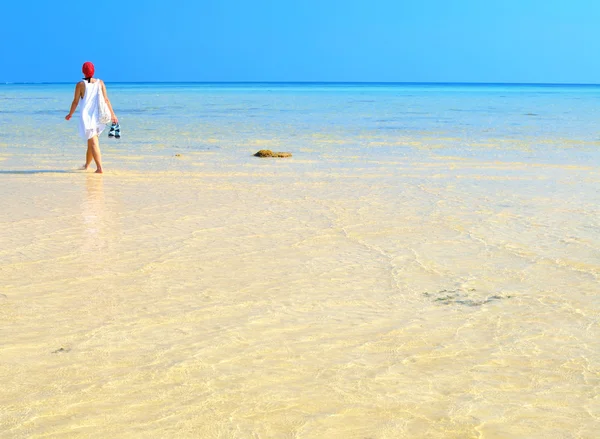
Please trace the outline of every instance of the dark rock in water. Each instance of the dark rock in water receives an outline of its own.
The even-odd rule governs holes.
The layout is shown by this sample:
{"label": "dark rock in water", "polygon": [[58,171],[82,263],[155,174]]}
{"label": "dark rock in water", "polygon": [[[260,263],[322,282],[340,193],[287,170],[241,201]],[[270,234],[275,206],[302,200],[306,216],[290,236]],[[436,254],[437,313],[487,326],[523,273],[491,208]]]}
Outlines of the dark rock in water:
{"label": "dark rock in water", "polygon": [[52,353],[56,354],[57,353],[65,353],[70,351],[72,349],[68,348],[64,348],[62,347],[58,349],[52,352]]}
{"label": "dark rock in water", "polygon": [[280,158],[291,157],[292,155],[291,153],[287,152],[274,152],[270,150],[260,150],[254,154],[254,156],[259,157],[275,157]]}
{"label": "dark rock in water", "polygon": [[475,293],[475,289],[464,290],[459,289],[455,290],[442,290],[436,293],[423,293],[424,296],[432,298],[435,303],[449,305],[454,304],[472,307],[476,307],[499,300],[510,298],[512,296],[505,296],[495,295],[484,297]]}
{"label": "dark rock in water", "polygon": [[174,155],[176,156],[174,157],[181,157],[182,155],[178,153]]}

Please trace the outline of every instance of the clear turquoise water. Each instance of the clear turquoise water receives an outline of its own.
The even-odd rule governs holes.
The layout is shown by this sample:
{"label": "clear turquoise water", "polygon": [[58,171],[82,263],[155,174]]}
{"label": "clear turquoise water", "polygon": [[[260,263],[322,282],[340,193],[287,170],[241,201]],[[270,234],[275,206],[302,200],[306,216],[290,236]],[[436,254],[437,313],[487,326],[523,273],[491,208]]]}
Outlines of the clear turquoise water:
{"label": "clear turquoise water", "polygon": [[[439,156],[579,164],[600,162],[597,122],[600,118],[600,86],[552,85],[380,84],[266,84],[108,84],[109,94],[121,122],[123,137],[119,141],[102,136],[101,144],[108,169],[137,170],[149,167],[156,170],[191,170],[190,161],[172,160],[175,154],[204,153],[203,162],[245,164],[255,151],[262,148],[293,152],[295,159],[338,166],[385,157]],[[64,118],[70,106],[74,84],[25,84],[21,85],[0,85],[0,143],[1,165],[4,170],[69,169],[81,164],[85,143],[77,136],[76,121],[65,122]]]}

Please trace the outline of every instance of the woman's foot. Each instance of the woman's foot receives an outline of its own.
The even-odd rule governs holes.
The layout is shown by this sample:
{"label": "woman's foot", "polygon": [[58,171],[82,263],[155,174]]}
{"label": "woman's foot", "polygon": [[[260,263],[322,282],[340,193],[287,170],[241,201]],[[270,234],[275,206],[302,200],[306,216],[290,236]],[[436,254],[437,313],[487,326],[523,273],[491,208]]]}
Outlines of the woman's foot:
{"label": "woman's foot", "polygon": [[98,168],[95,172],[95,173],[102,174],[103,172],[102,168]]}
{"label": "woman's foot", "polygon": [[77,169],[80,170],[87,171],[89,167],[89,165],[83,165]]}

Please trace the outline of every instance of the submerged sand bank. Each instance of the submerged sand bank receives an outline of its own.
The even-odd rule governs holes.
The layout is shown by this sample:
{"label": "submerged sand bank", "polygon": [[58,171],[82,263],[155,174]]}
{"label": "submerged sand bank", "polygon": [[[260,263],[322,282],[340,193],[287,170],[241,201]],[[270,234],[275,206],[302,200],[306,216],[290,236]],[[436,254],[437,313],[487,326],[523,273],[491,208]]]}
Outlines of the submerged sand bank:
{"label": "submerged sand bank", "polygon": [[374,162],[364,166],[314,169],[300,162],[266,163],[232,169],[203,167],[203,173],[5,174],[0,176],[3,208],[0,212],[0,318],[2,322],[0,350],[0,437],[56,437],[406,438],[594,437],[597,431],[600,360],[599,347],[600,197],[596,189],[600,175],[597,167],[540,166],[447,159],[416,162]]}

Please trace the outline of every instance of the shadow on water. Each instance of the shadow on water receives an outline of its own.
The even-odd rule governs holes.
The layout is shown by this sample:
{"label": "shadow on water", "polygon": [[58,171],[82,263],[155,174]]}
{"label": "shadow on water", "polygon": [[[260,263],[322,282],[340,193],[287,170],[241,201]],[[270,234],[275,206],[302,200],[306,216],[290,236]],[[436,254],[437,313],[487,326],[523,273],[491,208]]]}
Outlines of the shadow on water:
{"label": "shadow on water", "polygon": [[0,175],[21,175],[40,174],[59,173],[63,174],[70,173],[83,173],[83,171],[73,170],[53,170],[50,169],[46,170],[0,170]]}

